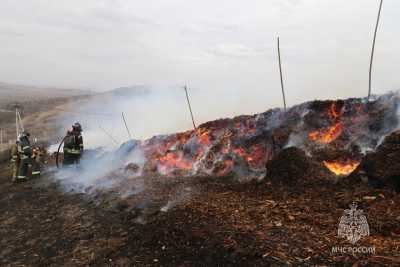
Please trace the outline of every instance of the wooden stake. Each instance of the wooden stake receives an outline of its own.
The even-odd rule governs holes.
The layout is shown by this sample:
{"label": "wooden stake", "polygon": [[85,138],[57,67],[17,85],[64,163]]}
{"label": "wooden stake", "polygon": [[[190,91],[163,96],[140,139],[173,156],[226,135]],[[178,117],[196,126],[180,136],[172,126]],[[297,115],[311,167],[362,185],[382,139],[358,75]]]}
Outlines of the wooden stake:
{"label": "wooden stake", "polygon": [[185,92],[188,105],[188,106],[190,113],[194,129],[196,131],[197,128],[195,123],[193,114],[189,98],[188,91],[187,92],[187,87],[185,84],[184,88]]}
{"label": "wooden stake", "polygon": [[18,115],[18,108],[16,108],[16,133],[17,139],[16,140],[20,139],[19,138],[19,130]]}
{"label": "wooden stake", "polygon": [[286,104],[286,101],[284,89],[283,77],[282,70],[281,62],[280,47],[280,40],[278,36],[277,41],[278,53],[279,67],[280,75],[281,87],[283,100],[284,108],[285,112],[287,108]]}
{"label": "wooden stake", "polygon": [[24,132],[25,130],[21,116],[19,110],[18,112],[18,116],[19,126],[21,131]]}
{"label": "wooden stake", "polygon": [[132,137],[126,122],[125,117],[123,112],[122,111],[122,116],[126,129],[128,133],[129,138],[132,139]]}
{"label": "wooden stake", "polygon": [[102,127],[100,125],[99,127],[112,141],[118,146],[119,144],[117,140]]}
{"label": "wooden stake", "polygon": [[369,77],[369,81],[368,98],[368,102],[369,102],[371,94],[372,73],[373,60],[374,56],[375,45],[377,32],[379,24],[381,11],[383,2],[383,0],[381,0],[380,3],[377,19],[375,27],[374,35],[373,40],[371,55],[370,60]]}

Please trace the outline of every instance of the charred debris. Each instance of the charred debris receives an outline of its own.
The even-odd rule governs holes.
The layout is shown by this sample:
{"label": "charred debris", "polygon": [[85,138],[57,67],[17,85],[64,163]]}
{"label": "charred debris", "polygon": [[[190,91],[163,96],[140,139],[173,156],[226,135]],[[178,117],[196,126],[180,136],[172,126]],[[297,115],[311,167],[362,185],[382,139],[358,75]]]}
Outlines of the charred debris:
{"label": "charred debris", "polygon": [[273,109],[263,113],[250,116],[244,115],[229,119],[221,119],[201,124],[194,130],[174,134],[158,136],[142,141],[133,140],[124,144],[115,152],[101,156],[120,162],[111,172],[104,175],[104,180],[120,175],[127,177],[146,177],[150,176],[181,177],[207,176],[218,177],[235,177],[241,180],[266,179],[285,181],[294,181],[314,178],[336,181],[344,177],[356,177],[360,179],[372,181],[381,180],[372,184],[390,184],[399,179],[400,169],[398,159],[400,143],[399,121],[400,97],[399,93],[389,93],[372,100],[355,98],[344,100],[313,101],[292,107],[285,112],[280,109]]}

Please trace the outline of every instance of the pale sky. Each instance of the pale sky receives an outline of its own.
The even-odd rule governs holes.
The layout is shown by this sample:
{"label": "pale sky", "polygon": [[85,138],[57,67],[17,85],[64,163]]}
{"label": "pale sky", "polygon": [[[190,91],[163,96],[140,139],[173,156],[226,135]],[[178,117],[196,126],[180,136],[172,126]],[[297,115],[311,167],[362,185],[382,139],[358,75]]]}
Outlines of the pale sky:
{"label": "pale sky", "polygon": [[[144,1],[78,0],[59,1],[49,0],[0,0],[0,81],[12,83],[47,86],[74,87],[105,90],[117,87],[142,84],[161,86],[179,85],[185,83],[208,94],[210,98],[217,94],[222,104],[225,96],[235,99],[249,113],[260,112],[269,107],[281,105],[279,76],[276,51],[276,36],[280,35],[285,84],[289,105],[317,98],[361,97],[368,92],[368,65],[379,0],[200,0],[148,0]],[[400,88],[400,79],[397,71],[400,60],[400,38],[398,33],[400,22],[400,0],[384,0],[380,28],[377,39],[373,84],[374,92],[381,93]],[[198,107],[203,103],[195,103]]]}

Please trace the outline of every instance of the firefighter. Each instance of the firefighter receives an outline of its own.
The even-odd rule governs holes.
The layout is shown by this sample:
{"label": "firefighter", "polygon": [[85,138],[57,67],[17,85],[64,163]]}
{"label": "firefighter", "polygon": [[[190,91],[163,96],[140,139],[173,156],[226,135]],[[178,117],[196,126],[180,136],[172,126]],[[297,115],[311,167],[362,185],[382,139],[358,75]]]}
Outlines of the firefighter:
{"label": "firefighter", "polygon": [[29,166],[31,162],[32,151],[29,139],[30,134],[29,133],[24,131],[25,132],[22,132],[19,138],[18,152],[20,160],[19,169],[17,177],[17,181],[21,182],[27,180],[28,178],[28,172]]}
{"label": "firefighter", "polygon": [[82,128],[80,124],[81,123],[76,122],[76,123],[72,125],[72,130],[68,131],[64,141],[64,146],[63,148],[64,152],[64,156],[63,165],[68,165],[79,164],[81,156],[82,156],[83,148],[83,139],[81,134],[82,132]]}
{"label": "firefighter", "polygon": [[36,178],[40,177],[41,173],[41,166],[43,159],[43,152],[39,147],[35,147],[32,151],[32,163],[31,161],[32,169],[32,178]]}
{"label": "firefighter", "polygon": [[18,150],[19,141],[17,140],[11,147],[10,152],[11,156],[10,163],[11,161],[12,177],[12,181],[13,183],[16,182],[17,178],[20,161]]}

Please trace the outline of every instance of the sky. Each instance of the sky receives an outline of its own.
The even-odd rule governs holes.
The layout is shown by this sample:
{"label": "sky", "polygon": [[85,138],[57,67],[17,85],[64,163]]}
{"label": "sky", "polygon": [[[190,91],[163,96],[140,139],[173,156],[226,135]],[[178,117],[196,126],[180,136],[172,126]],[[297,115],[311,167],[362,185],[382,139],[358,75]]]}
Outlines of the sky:
{"label": "sky", "polygon": [[[148,0],[144,1],[98,0],[71,0],[65,1],[43,0],[0,0],[0,81],[20,84],[82,88],[101,91],[123,86],[148,85],[167,88],[185,84],[207,96],[199,100],[193,99],[193,105],[199,114],[206,104],[223,106],[225,102],[230,104],[219,112],[218,116],[229,116],[244,113],[251,114],[282,105],[277,57],[276,38],[280,35],[285,87],[289,106],[313,99],[356,97],[366,96],[368,88],[368,72],[373,33],[379,4],[378,0],[204,0]],[[400,88],[396,64],[400,61],[400,37],[398,33],[400,0],[384,0],[374,62],[373,93],[382,93]]]}

